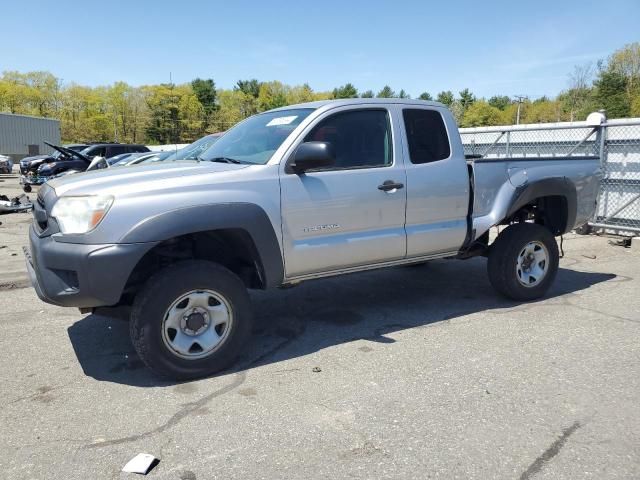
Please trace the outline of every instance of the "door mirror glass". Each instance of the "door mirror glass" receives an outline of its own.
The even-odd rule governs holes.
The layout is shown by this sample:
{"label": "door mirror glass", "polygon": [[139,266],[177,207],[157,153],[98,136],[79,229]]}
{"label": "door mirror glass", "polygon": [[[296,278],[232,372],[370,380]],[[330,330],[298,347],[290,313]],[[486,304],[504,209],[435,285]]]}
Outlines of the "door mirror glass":
{"label": "door mirror glass", "polygon": [[315,141],[309,142],[305,142],[299,145],[295,152],[293,162],[289,164],[290,171],[297,174],[301,174],[308,170],[323,168],[335,165],[335,156],[331,142]]}
{"label": "door mirror glass", "polygon": [[95,156],[92,160],[86,171],[89,171],[99,169],[107,168],[110,166],[109,165],[104,157],[99,156]]}

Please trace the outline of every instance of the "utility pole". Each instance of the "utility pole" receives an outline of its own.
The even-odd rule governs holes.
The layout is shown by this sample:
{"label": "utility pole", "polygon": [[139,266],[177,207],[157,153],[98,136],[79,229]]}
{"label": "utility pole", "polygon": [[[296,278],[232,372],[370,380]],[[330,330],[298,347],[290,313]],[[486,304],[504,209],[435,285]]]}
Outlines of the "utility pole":
{"label": "utility pole", "polygon": [[516,125],[519,125],[520,123],[521,106],[525,100],[528,100],[528,97],[524,95],[515,95],[514,97],[515,99],[518,103],[516,121]]}

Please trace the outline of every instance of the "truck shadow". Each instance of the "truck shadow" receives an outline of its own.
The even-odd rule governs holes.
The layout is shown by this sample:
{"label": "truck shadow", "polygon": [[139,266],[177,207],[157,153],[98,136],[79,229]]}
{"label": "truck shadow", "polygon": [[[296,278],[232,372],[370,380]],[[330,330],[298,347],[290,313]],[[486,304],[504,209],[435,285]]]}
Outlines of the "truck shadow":
{"label": "truck shadow", "polygon": [[[399,331],[445,322],[473,313],[491,311],[505,313],[533,308],[538,304],[617,278],[615,274],[584,272],[561,268],[554,285],[544,299],[529,303],[519,303],[506,300],[496,294],[487,278],[484,259],[474,259],[465,262],[441,260],[431,262],[424,266],[391,268],[310,282],[285,290],[251,292],[255,315],[254,336],[246,354],[240,357],[233,370],[224,373],[241,371],[310,354],[332,346],[360,340],[371,342],[370,346],[359,344],[359,350],[364,353],[376,348],[376,344],[387,344],[397,342],[389,335]],[[142,387],[174,385],[179,382],[163,380],[153,375],[137,356],[130,342],[127,322],[90,314],[69,327],[68,335],[85,374],[97,380]]]}

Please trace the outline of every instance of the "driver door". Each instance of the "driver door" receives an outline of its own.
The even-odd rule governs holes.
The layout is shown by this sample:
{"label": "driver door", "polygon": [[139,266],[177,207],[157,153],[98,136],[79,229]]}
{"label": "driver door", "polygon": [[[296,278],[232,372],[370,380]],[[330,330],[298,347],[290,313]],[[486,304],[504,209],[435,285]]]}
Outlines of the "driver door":
{"label": "driver door", "polygon": [[[374,107],[364,108],[359,106],[334,109],[324,114],[302,134],[303,141],[319,141],[330,142],[335,152],[335,165],[299,174],[286,173],[286,167],[281,170],[281,207],[286,278],[292,278],[396,260],[406,256],[405,210],[406,204],[405,174],[399,141],[393,131],[392,112],[386,108]],[[400,185],[395,189],[386,188],[385,182]]]}

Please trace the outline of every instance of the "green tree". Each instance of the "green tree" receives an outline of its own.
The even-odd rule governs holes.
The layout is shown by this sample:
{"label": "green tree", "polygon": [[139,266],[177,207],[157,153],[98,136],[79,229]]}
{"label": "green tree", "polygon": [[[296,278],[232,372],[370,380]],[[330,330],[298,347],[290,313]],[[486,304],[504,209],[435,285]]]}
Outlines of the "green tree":
{"label": "green tree", "polygon": [[190,142],[197,138],[202,129],[203,108],[193,90],[190,84],[185,85],[162,84],[145,87],[146,99],[149,110],[149,122],[145,133],[150,141],[161,143],[180,143],[184,141]]}
{"label": "green tree", "polygon": [[260,82],[256,79],[252,79],[248,80],[241,80],[237,81],[236,85],[233,90],[239,90],[248,95],[252,96],[257,99],[259,95],[260,89]]}
{"label": "green tree", "polygon": [[197,78],[191,81],[191,86],[194,93],[201,105],[203,110],[203,117],[201,123],[201,127],[200,134],[203,134],[207,129],[212,119],[212,116],[217,107],[217,93],[214,80],[212,79],[203,79]]}
{"label": "green tree", "polygon": [[3,110],[16,114],[35,114],[31,108],[30,101],[32,94],[31,89],[26,83],[23,74],[13,71],[5,71],[0,82],[0,102]]}
{"label": "green tree", "polygon": [[503,111],[511,104],[511,100],[509,96],[503,95],[499,95],[497,96],[493,96],[488,100],[488,104],[491,106]]}
{"label": "green tree", "polygon": [[639,87],[640,79],[640,42],[636,42],[627,45],[616,51],[609,57],[608,64],[608,69],[623,76],[627,79],[627,92],[630,97],[633,95],[635,89]]}
{"label": "green tree", "polygon": [[239,89],[221,90],[218,93],[219,107],[215,114],[210,128],[212,132],[219,132],[226,131],[238,122],[255,113],[258,109],[258,99],[249,93],[246,93]]}
{"label": "green tree", "polygon": [[207,114],[211,114],[216,108],[216,96],[217,94],[214,79],[203,79],[197,78],[192,80],[191,85],[194,93]]}
{"label": "green tree", "polygon": [[466,127],[489,126],[502,124],[504,120],[503,112],[496,107],[491,105],[487,102],[483,101],[476,101],[469,106],[464,113],[461,123],[461,126]]}
{"label": "green tree", "polygon": [[287,96],[289,87],[278,81],[273,81],[269,82],[263,82],[260,86],[258,98],[258,104],[259,112],[281,107],[287,105]]}
{"label": "green tree", "polygon": [[460,98],[460,104],[463,110],[463,112],[467,110],[476,100],[475,96],[472,94],[468,88],[465,88],[465,89],[459,92]]}
{"label": "green tree", "polygon": [[361,93],[360,97],[363,98],[374,98],[375,95],[373,91],[372,90],[368,90],[366,91]]}
{"label": "green tree", "polygon": [[379,98],[394,98],[396,97],[396,93],[392,90],[390,86],[386,85],[377,93],[379,94],[375,95]]}
{"label": "green tree", "polygon": [[443,104],[448,107],[452,106],[454,102],[454,94],[450,91],[443,91],[439,93],[438,92],[436,99],[436,101]]}
{"label": "green tree", "polygon": [[430,101],[434,100],[433,99],[433,97],[428,92],[424,92],[420,94],[418,98],[421,100]]}
{"label": "green tree", "polygon": [[595,83],[597,100],[600,107],[606,109],[608,118],[620,118],[629,116],[630,112],[630,100],[627,94],[627,78],[620,73],[613,71],[601,71],[598,79]]}
{"label": "green tree", "polygon": [[399,93],[398,94],[398,98],[404,99],[408,99],[411,98],[409,94],[406,93],[404,89],[401,89]]}
{"label": "green tree", "polygon": [[60,81],[55,76],[48,72],[44,71],[36,71],[34,72],[28,72],[25,76],[26,81],[31,91],[31,98],[33,103],[33,107],[37,114],[44,117],[48,117],[57,113],[60,108],[59,102],[60,90]]}
{"label": "green tree", "polygon": [[310,102],[315,100],[315,95],[313,91],[309,85],[306,82],[304,85],[291,87],[287,93],[287,104],[296,104],[301,103]]}
{"label": "green tree", "polygon": [[556,122],[561,120],[562,111],[560,102],[556,101],[552,101],[545,97],[540,98],[528,104],[524,114],[521,120],[521,123],[541,123]]}
{"label": "green tree", "polygon": [[332,94],[334,99],[353,98],[358,98],[358,91],[352,83],[348,83],[344,85],[336,88],[335,87]]}

